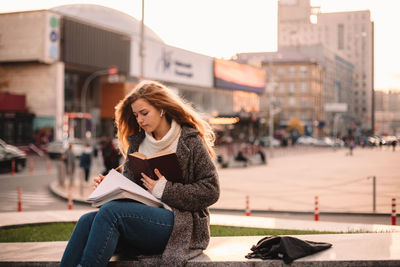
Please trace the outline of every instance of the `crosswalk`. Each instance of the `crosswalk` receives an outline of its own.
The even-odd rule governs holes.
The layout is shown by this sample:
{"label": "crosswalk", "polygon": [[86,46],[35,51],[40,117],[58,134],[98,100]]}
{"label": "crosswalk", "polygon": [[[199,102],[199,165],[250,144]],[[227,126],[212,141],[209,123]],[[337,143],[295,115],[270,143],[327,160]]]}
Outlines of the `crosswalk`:
{"label": "crosswalk", "polygon": [[[22,206],[22,210],[35,210],[41,207],[50,207],[57,202],[54,197],[50,192],[40,191],[42,192],[34,191],[23,191],[21,198]],[[4,212],[17,211],[18,207],[18,194],[17,189],[13,191],[5,192],[0,192],[0,212]]]}

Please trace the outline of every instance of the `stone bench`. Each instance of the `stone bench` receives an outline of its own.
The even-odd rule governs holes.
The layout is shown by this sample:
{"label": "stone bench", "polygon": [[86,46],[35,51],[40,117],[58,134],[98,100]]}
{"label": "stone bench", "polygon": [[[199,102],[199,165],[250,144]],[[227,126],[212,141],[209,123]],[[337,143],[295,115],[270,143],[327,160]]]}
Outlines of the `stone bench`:
{"label": "stone bench", "polygon": [[[290,266],[296,267],[313,266],[325,266],[329,267],[344,266],[400,266],[400,233],[368,233],[364,234],[338,234],[316,235],[299,235],[295,237],[305,240],[333,243],[333,245],[330,249],[305,257],[295,260]],[[212,237],[209,247],[205,250],[203,254],[189,261],[187,266],[287,266],[280,260],[270,260],[246,259],[245,257],[250,251],[251,246],[257,243],[263,236],[244,236],[242,237]],[[9,267],[16,266],[57,266],[64,250],[67,242],[28,242],[26,243],[0,243],[0,266],[5,266]],[[114,256],[108,266],[139,266],[136,261],[119,260]]]}

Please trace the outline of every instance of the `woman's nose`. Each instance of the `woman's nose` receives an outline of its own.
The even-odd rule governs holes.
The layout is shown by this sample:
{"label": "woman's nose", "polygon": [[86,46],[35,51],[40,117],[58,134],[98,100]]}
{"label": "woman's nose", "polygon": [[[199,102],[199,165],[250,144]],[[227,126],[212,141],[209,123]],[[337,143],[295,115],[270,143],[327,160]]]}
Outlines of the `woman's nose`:
{"label": "woman's nose", "polygon": [[143,117],[140,115],[138,115],[137,117],[137,121],[140,125],[143,121]]}

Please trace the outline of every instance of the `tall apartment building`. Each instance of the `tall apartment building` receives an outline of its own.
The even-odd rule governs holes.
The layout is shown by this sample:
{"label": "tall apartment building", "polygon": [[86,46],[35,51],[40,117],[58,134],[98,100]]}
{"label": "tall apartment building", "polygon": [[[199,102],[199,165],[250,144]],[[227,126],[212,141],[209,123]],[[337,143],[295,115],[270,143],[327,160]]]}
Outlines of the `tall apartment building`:
{"label": "tall apartment building", "polygon": [[376,119],[375,130],[376,134],[383,135],[400,135],[400,92],[396,91],[375,91],[375,115]]}
{"label": "tall apartment building", "polygon": [[[292,119],[299,119],[305,128],[306,133],[310,134],[315,133],[316,128],[323,119],[322,108],[322,84],[323,71],[321,66],[314,60],[296,51],[288,52],[242,53],[235,55],[238,62],[257,65],[264,69],[268,74],[268,78],[273,77],[274,84],[273,97],[272,101],[281,111],[275,115],[279,128],[283,128],[287,127]],[[268,103],[271,103],[270,95],[267,91],[265,96],[261,98],[261,109],[265,114],[268,110]]]}
{"label": "tall apartment building", "polygon": [[278,8],[278,50],[284,47],[291,46],[297,46],[321,44],[341,57],[351,62],[354,67],[353,83],[352,88],[352,112],[356,119],[358,125],[365,131],[370,130],[374,122],[373,104],[374,90],[373,69],[374,63],[373,59],[374,55],[374,49],[373,45],[374,35],[374,25],[371,19],[369,10],[345,12],[324,13],[320,13],[318,7],[311,7],[310,0],[280,0]]}

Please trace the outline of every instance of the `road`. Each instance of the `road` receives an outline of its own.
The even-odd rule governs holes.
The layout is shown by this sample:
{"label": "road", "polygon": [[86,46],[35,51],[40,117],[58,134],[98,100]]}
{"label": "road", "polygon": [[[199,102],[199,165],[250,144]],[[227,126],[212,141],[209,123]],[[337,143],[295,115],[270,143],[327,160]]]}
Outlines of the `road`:
{"label": "road", "polygon": [[[63,210],[68,208],[68,203],[63,199],[53,194],[49,189],[49,184],[57,178],[57,165],[59,162],[54,160],[48,161],[45,157],[33,156],[28,156],[27,165],[23,171],[13,175],[10,173],[4,173],[0,174],[0,212],[4,212],[17,211],[18,205],[18,187],[22,187],[22,211],[28,211],[55,210]],[[102,169],[102,165],[100,159],[96,158],[93,162],[92,174],[96,173]],[[86,204],[74,202],[73,207],[75,209],[93,209]],[[77,159],[77,170],[75,176],[77,180],[82,173]]]}

